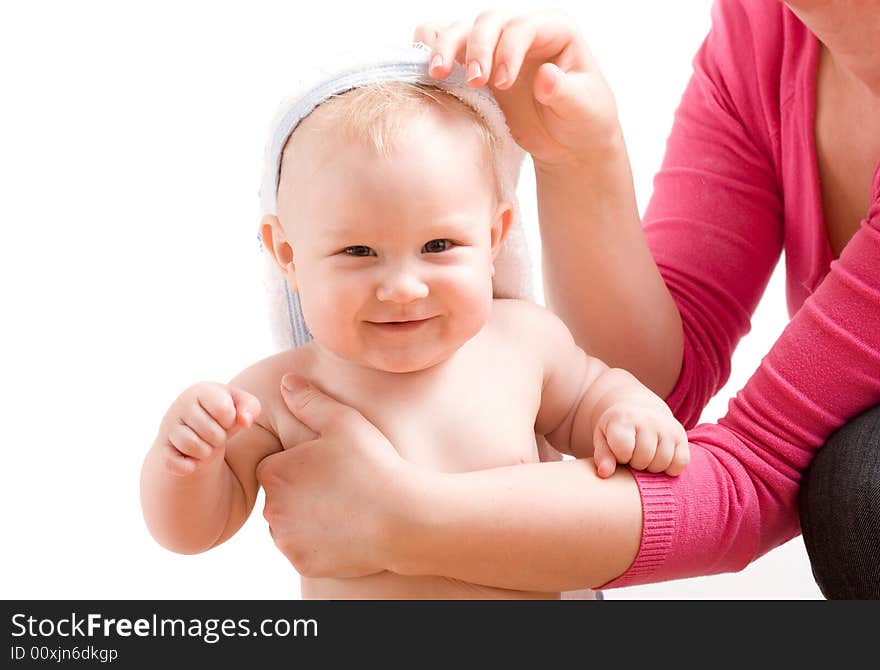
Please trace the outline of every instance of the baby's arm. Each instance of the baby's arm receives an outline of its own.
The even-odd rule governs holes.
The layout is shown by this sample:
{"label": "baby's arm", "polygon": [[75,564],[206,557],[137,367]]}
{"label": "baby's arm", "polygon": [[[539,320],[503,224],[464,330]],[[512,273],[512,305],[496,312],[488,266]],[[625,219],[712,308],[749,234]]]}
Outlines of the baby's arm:
{"label": "baby's arm", "polygon": [[171,406],[162,421],[158,435],[144,462],[141,479],[141,503],[147,526],[153,536],[162,546],[179,553],[198,553],[213,547],[227,539],[239,529],[252,510],[258,487],[255,475],[256,466],[263,457],[282,448],[277,437],[258,420],[261,406],[257,397],[243,389],[252,388],[253,368],[240,375],[228,385],[206,382],[197,384],[184,391]]}
{"label": "baby's arm", "polygon": [[629,464],[634,469],[678,475],[689,461],[686,433],[665,402],[625,370],[609,367],[597,358],[589,356],[575,344],[571,334],[559,318],[546,309],[534,308],[532,328],[538,333],[544,371],[541,405],[536,422],[536,431],[542,433],[555,448],[578,457],[593,456],[599,476],[607,477],[613,474],[617,462]]}

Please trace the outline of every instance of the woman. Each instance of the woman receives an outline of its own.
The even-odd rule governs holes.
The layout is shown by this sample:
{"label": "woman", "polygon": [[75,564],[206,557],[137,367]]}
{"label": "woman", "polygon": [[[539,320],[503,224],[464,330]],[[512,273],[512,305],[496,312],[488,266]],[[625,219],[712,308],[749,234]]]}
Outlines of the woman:
{"label": "woman", "polygon": [[500,13],[484,13],[473,26],[421,27],[415,36],[433,46],[432,76],[446,77],[454,58],[466,63],[472,84],[492,86],[515,137],[535,162],[548,303],[568,324],[581,346],[610,363],[630,369],[664,398],[688,428],[728,377],[731,357],[783,248],[786,253],[788,304],[793,319],[719,423],[691,429],[691,464],[677,479],[621,469],[610,479],[599,480],[590,460],[564,461],[453,475],[423,472],[401,460],[386,439],[354,412],[309,387],[282,391],[292,411],[322,437],[267,459],[259,472],[268,495],[265,512],[277,544],[301,573],[352,577],[385,569],[406,574],[440,574],[500,587],[544,590],[620,586],[737,570],[799,533],[798,494],[804,537],[817,581],[826,597],[880,597],[878,486],[880,474],[880,262],[880,1],[792,2],[720,0],[713,9],[713,28],[694,61],[695,71],[678,111],[652,201],[640,223],[613,98],[580,36],[563,16],[538,14],[509,19]]}

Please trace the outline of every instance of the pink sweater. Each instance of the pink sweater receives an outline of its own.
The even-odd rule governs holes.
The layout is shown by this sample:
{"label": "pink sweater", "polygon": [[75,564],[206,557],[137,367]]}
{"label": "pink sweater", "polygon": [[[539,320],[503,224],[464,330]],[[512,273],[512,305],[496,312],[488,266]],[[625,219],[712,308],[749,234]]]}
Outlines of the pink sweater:
{"label": "pink sweater", "polygon": [[682,376],[667,401],[687,428],[694,425],[707,402],[728,379],[732,352],[749,327],[749,321],[783,248],[786,257],[788,310],[792,320],[717,425],[703,424],[689,430],[692,462],[679,478],[635,472],[644,508],[644,529],[638,557],[625,575],[606,586],[613,587],[740,570],[761,555],[798,534],[797,492],[804,470],[832,432],[863,411],[880,403],[880,168],[873,177],[871,210],[837,261],[833,259],[824,226],[814,141],[814,118],[819,43],[787,8],[775,0],[719,0],[713,10],[713,28],[694,60],[694,74],[683,97],[644,223],[650,248],[683,317],[685,340]]}

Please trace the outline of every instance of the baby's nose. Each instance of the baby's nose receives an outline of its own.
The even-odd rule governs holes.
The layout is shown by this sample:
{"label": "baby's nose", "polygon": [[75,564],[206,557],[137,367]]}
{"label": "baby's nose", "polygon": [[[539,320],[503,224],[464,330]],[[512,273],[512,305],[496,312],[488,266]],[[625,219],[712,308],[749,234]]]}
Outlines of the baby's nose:
{"label": "baby's nose", "polygon": [[428,286],[422,278],[410,268],[404,267],[395,267],[386,273],[379,284],[376,293],[378,300],[385,302],[407,303],[427,297],[429,291]]}

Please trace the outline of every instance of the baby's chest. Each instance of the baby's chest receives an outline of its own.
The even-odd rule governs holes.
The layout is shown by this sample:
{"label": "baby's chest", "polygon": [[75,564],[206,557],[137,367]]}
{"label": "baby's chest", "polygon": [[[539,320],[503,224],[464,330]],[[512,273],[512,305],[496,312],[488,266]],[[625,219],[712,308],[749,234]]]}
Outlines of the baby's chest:
{"label": "baby's chest", "polygon": [[[390,378],[386,375],[355,379],[344,379],[319,369],[311,371],[311,376],[318,385],[336,399],[356,409],[382,432],[406,460],[437,471],[460,472],[538,461],[534,424],[541,397],[541,372],[524,357],[511,356],[509,351],[500,352],[496,350],[460,358],[457,363],[428,374],[404,378]],[[294,418],[282,403],[272,407],[279,438],[286,449],[317,436]]]}
{"label": "baby's chest", "polygon": [[406,403],[375,403],[367,410],[373,420],[406,460],[438,471],[461,472],[538,461],[534,425],[541,390],[533,384],[520,383],[497,384],[483,379],[458,388],[453,392],[412,398]]}

